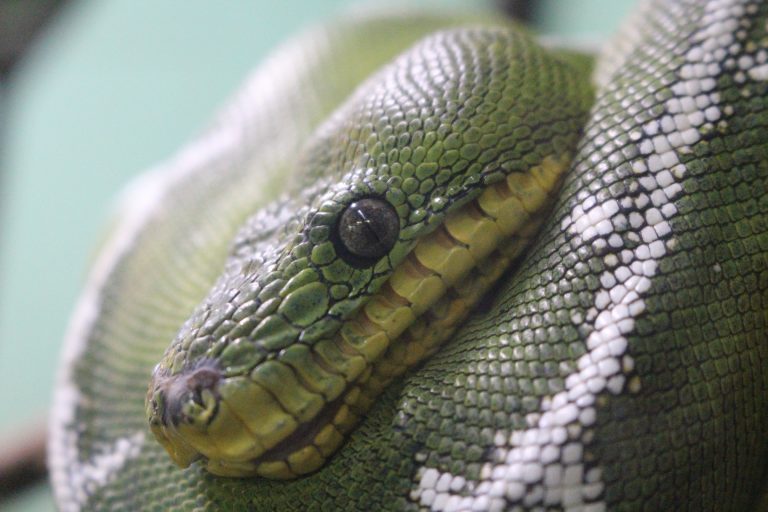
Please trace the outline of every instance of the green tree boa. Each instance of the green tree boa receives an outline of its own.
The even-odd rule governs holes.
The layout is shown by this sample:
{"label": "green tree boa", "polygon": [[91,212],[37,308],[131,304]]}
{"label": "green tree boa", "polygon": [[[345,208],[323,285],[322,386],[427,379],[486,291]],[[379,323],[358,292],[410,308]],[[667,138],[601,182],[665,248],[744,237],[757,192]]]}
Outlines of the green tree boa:
{"label": "green tree boa", "polygon": [[768,460],[768,5],[761,1],[715,0],[645,3],[596,63],[594,104],[584,57],[541,47],[529,36],[501,21],[420,15],[352,18],[316,30],[282,48],[257,71],[208,133],[126,191],[116,223],[93,267],[68,334],[52,417],[49,459],[56,500],[62,510],[756,510],[766,506]]}

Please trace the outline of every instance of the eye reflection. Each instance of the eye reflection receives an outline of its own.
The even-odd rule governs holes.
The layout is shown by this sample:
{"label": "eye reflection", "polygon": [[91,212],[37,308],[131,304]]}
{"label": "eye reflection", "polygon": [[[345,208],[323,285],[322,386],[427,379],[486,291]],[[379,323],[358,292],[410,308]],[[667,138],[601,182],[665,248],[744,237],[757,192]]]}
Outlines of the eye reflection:
{"label": "eye reflection", "polygon": [[385,200],[378,198],[364,198],[350,204],[342,213],[337,226],[338,239],[341,245],[340,255],[350,263],[365,266],[373,264],[380,258],[388,253],[398,239],[399,229],[399,217],[394,208]]}

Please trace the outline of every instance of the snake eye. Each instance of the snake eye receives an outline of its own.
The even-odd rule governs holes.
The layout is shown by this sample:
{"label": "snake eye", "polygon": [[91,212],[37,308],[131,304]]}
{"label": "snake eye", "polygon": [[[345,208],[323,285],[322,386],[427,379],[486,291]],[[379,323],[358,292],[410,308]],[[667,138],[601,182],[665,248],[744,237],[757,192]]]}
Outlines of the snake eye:
{"label": "snake eye", "polygon": [[342,213],[336,229],[338,240],[341,245],[338,252],[348,263],[358,266],[368,266],[389,252],[397,240],[399,232],[399,216],[393,207],[385,200],[378,198],[364,198],[351,203]]}

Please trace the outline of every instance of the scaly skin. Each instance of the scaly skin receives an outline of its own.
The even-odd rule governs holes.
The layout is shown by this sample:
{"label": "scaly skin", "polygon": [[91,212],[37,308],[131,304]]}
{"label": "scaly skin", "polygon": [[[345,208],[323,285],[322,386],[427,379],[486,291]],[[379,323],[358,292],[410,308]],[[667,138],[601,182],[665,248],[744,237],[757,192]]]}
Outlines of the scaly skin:
{"label": "scaly skin", "polygon": [[[422,365],[387,387],[335,455],[310,475],[287,481],[213,476],[201,461],[179,470],[147,428],[144,400],[153,366],[161,380],[207,368],[217,377],[240,376],[264,364],[245,351],[245,363],[226,352],[244,294],[261,292],[270,262],[288,279],[307,266],[278,265],[305,238],[294,238],[313,209],[363,182],[410,171],[391,165],[443,143],[430,157],[454,173],[462,166],[443,158],[451,131],[459,133],[470,173],[520,172],[570,153],[589,86],[573,82],[581,66],[540,58],[535,43],[511,28],[447,30],[425,40],[343,102],[361,79],[426,34],[454,22],[441,18],[357,20],[315,33],[278,53],[252,81],[211,133],[135,188],[92,274],[71,330],[53,418],[50,461],[56,497],[62,510],[232,510],[564,509],[569,510],[756,510],[768,479],[768,335],[768,138],[768,35],[768,7],[760,2],[668,2],[646,7],[597,66],[597,96],[569,171],[535,243],[450,339]],[[466,86],[500,75],[497,66],[472,74],[473,67],[434,59],[446,48],[466,52],[457,62],[478,63],[481,55],[523,54],[530,57],[507,78],[520,80],[512,107],[487,95],[490,88]],[[483,100],[529,130],[513,131],[514,147],[500,148],[499,137],[482,139],[491,165],[477,149],[471,121],[489,131]],[[413,114],[422,122],[397,128],[398,115],[416,95],[448,107],[450,128],[440,129],[428,108]],[[304,329],[328,316],[313,289],[282,314]],[[420,222],[418,196],[397,203],[405,179],[373,191],[400,206],[401,227]],[[399,263],[422,230],[401,231],[391,259]],[[169,414],[153,413],[157,376],[146,404],[155,428]],[[411,134],[407,151],[388,135],[400,128]],[[362,161],[374,170],[366,177],[347,175]],[[361,39],[380,49],[376,56],[362,56]],[[481,183],[461,174],[460,188],[471,191]],[[446,209],[458,208],[456,197],[446,189]],[[183,448],[177,457],[182,463],[196,455]],[[423,187],[416,196],[433,195],[436,185]],[[390,27],[407,26],[395,42]],[[348,279],[349,290],[360,290],[360,280]],[[280,187],[287,187],[285,198],[274,201]]]}

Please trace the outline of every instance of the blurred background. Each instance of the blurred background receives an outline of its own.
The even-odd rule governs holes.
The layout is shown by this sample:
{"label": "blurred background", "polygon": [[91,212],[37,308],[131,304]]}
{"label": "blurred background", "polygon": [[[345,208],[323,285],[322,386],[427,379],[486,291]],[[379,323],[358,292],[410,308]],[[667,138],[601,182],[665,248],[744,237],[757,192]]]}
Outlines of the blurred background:
{"label": "blurred background", "polygon": [[[62,337],[94,249],[104,229],[113,198],[135,174],[164,159],[204,129],[214,113],[272,47],[303,28],[348,10],[376,2],[369,0],[232,0],[225,2],[194,0],[0,0],[0,474],[15,452],[42,439]],[[635,0],[537,0],[504,2],[506,9],[525,19],[539,32],[595,44],[611,33]],[[54,510],[50,489],[44,480],[24,488],[0,476],[0,510],[15,512]],[[433,4],[476,9],[478,2],[444,0]]]}

